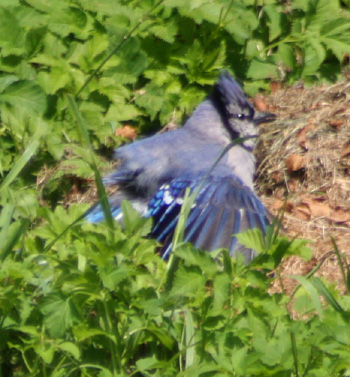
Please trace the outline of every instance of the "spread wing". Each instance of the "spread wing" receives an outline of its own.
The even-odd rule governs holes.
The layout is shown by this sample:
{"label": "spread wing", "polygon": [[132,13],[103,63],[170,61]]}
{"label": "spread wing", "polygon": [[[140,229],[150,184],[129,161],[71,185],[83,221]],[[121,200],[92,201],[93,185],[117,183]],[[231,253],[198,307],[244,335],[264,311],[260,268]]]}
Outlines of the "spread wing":
{"label": "spread wing", "polygon": [[199,187],[199,191],[186,222],[185,235],[185,240],[193,243],[196,247],[210,251],[221,247],[228,248],[231,255],[235,254],[238,248],[242,250],[248,262],[253,256],[252,251],[245,248],[238,244],[237,240],[233,235],[248,229],[257,227],[265,232],[268,221],[265,208],[250,188],[245,185],[235,176],[217,177],[210,176],[204,181],[197,178],[175,179],[161,187],[149,204],[148,216],[153,216],[154,224],[151,235],[164,244],[163,257],[167,257],[171,250],[171,241],[178,220],[187,186],[192,192]]}

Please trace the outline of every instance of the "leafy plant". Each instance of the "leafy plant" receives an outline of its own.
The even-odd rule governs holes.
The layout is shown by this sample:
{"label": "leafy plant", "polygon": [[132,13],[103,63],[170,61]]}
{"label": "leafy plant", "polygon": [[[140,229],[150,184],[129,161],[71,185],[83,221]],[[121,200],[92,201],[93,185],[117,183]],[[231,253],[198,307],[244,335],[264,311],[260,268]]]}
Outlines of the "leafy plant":
{"label": "leafy plant", "polygon": [[[221,69],[228,68],[246,82],[245,89],[251,93],[268,87],[268,80],[294,81],[301,79],[307,82],[338,77],[349,50],[350,21],[346,2],[334,0],[293,0],[288,2],[240,0],[189,1],[179,0],[138,1],[124,0],[3,0],[0,5],[0,142],[0,262],[0,376],[176,376],[349,376],[349,296],[342,296],[329,284],[313,276],[296,278],[300,284],[291,301],[285,294],[269,294],[270,277],[284,255],[297,254],[306,257],[309,253],[304,240],[291,241],[272,232],[264,239],[261,233],[252,231],[240,235],[240,241],[260,251],[260,255],[247,267],[240,259],[233,261],[224,249],[211,254],[201,252],[182,242],[179,228],[177,247],[168,265],[157,254],[157,244],[146,237],[152,224],[138,216],[127,203],[123,204],[125,230],[110,219],[108,224],[89,225],[82,220],[88,204],[72,205],[66,210],[60,203],[77,179],[84,186],[93,175],[97,179],[100,198],[105,197],[98,174],[108,167],[108,153],[122,142],[114,132],[126,123],[138,127],[140,132],[150,132],[171,121],[179,122],[205,95]],[[349,270],[346,264],[342,271],[348,288]],[[300,318],[295,320],[290,313],[290,307]],[[335,244],[335,254],[344,262]]]}

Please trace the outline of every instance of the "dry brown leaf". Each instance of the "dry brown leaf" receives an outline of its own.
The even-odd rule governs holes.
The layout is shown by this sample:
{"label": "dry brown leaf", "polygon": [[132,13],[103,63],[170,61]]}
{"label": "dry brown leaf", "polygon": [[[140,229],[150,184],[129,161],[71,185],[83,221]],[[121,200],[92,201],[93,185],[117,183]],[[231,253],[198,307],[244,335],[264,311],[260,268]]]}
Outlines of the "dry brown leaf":
{"label": "dry brown leaf", "polygon": [[297,135],[297,141],[299,146],[303,148],[307,149],[307,144],[306,146],[307,138],[307,133],[315,128],[315,126],[314,124],[310,124],[300,130]]}
{"label": "dry brown leaf", "polygon": [[282,89],[283,85],[281,82],[275,81],[271,81],[270,84],[270,88],[273,93],[278,91],[278,90]]}
{"label": "dry brown leaf", "polygon": [[344,146],[342,150],[340,156],[341,154],[341,158],[342,158],[346,156],[350,155],[350,144],[348,144]]}
{"label": "dry brown leaf", "polygon": [[282,181],[282,177],[280,172],[274,172],[273,174],[272,172],[271,178],[276,182],[280,182]]}
{"label": "dry brown leaf", "polygon": [[272,206],[273,209],[277,210],[281,209],[284,205],[285,201],[281,200],[277,200],[279,199],[275,200]]}
{"label": "dry brown leaf", "polygon": [[306,127],[304,127],[298,132],[297,137],[297,141],[299,146],[303,148],[306,148]]}
{"label": "dry brown leaf", "polygon": [[330,125],[331,126],[337,129],[338,128],[340,128],[345,122],[345,120],[341,119],[332,119],[334,120],[329,120],[328,122]]}
{"label": "dry brown leaf", "polygon": [[136,129],[128,125],[122,126],[124,127],[119,128],[115,131],[115,135],[118,136],[129,139],[129,140],[134,141],[137,136],[137,132]]}
{"label": "dry brown leaf", "polygon": [[339,223],[343,223],[349,221],[350,221],[350,211],[346,211],[342,209],[333,209],[329,217],[329,219],[335,222]]}
{"label": "dry brown leaf", "polygon": [[311,201],[313,202],[309,202],[308,204],[311,214],[312,217],[329,217],[331,213],[331,209],[328,204],[316,201]]}
{"label": "dry brown leaf", "polygon": [[291,179],[289,180],[288,181],[288,188],[290,192],[297,192],[299,188],[300,184],[299,183],[296,179]]}
{"label": "dry brown leaf", "polygon": [[261,96],[256,96],[253,100],[255,106],[259,111],[266,112],[268,108],[268,106],[264,100]]}
{"label": "dry brown leaf", "polygon": [[305,158],[306,157],[295,154],[291,154],[286,160],[286,165],[289,172],[297,171],[305,167]]}
{"label": "dry brown leaf", "polygon": [[311,212],[309,206],[303,203],[299,203],[295,208],[295,210],[294,212],[296,217],[302,220],[309,220],[311,217]]}
{"label": "dry brown leaf", "polygon": [[283,208],[286,212],[291,212],[294,207],[293,203],[289,201],[282,200],[276,199],[278,200],[275,200],[272,206],[273,209],[275,210],[279,210]]}

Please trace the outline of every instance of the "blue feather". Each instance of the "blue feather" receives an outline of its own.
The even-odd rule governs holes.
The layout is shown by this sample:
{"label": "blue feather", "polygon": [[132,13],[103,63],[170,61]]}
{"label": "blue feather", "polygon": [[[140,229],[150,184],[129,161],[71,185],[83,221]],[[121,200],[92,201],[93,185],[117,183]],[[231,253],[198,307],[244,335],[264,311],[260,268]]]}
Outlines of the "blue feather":
{"label": "blue feather", "polygon": [[219,247],[229,247],[232,252],[236,244],[233,235],[249,228],[258,227],[264,230],[268,222],[265,210],[251,189],[244,185],[240,180],[233,176],[229,177],[219,177],[209,176],[203,183],[203,178],[197,178],[175,179],[169,184],[163,185],[150,202],[147,216],[151,216],[155,219],[151,235],[160,241],[165,243],[163,250],[165,257],[170,253],[172,237],[180,214],[182,201],[187,187],[193,192],[197,187],[201,187],[194,204],[187,219],[185,234],[185,241],[190,241],[197,247],[209,250],[213,250]]}

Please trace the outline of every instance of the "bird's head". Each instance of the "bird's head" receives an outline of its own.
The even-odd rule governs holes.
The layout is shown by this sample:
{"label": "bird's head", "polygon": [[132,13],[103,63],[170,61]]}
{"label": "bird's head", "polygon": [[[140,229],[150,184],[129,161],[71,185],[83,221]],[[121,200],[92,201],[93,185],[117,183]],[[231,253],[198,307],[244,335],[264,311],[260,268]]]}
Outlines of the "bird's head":
{"label": "bird's head", "polygon": [[224,125],[229,133],[232,140],[239,138],[246,138],[242,143],[246,148],[251,150],[254,148],[256,141],[256,137],[258,134],[258,125],[262,123],[269,122],[276,118],[274,114],[266,114],[255,111],[253,107],[236,81],[230,76],[228,72],[225,72],[220,75],[218,82],[214,86],[213,92],[211,98],[218,110],[223,120]]}

